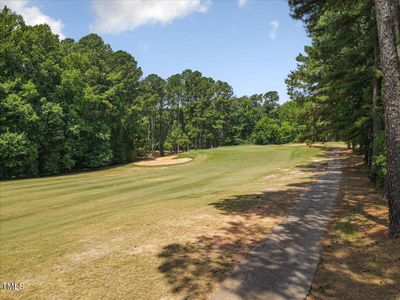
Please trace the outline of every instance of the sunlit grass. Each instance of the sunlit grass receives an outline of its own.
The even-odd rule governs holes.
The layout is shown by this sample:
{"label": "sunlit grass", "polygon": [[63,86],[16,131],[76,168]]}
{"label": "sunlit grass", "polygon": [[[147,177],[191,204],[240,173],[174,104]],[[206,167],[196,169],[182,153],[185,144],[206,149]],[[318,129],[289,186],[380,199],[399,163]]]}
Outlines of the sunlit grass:
{"label": "sunlit grass", "polygon": [[[198,236],[217,232],[227,217],[216,204],[236,195],[250,194],[267,189],[286,189],[285,185],[301,180],[308,180],[305,175],[288,175],[294,167],[309,162],[312,158],[323,154],[322,148],[299,146],[237,146],[212,149],[184,155],[195,158],[192,162],[180,165],[146,168],[130,164],[110,169],[62,176],[1,182],[1,210],[0,214],[1,246],[1,282],[25,282],[25,290],[21,292],[7,292],[7,297],[60,298],[83,298],[87,299],[114,298],[146,299],[173,298],[174,293],[158,268],[163,259],[158,256],[165,246],[175,243],[193,242]],[[248,210],[248,204],[237,204]],[[279,176],[286,176],[285,180],[279,180]],[[263,205],[258,201],[253,201],[257,205]]]}

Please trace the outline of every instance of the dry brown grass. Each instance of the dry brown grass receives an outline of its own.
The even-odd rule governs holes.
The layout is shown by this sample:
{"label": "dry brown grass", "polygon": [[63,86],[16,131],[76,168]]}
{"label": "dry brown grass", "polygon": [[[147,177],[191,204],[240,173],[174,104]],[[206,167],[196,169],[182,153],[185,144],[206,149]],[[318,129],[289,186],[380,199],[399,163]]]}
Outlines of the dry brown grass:
{"label": "dry brown grass", "polygon": [[400,240],[390,239],[387,234],[388,214],[387,203],[383,196],[376,192],[368,177],[361,158],[352,155],[347,151],[343,151],[342,155],[343,161],[343,178],[341,186],[341,194],[336,206],[334,218],[323,242],[323,251],[311,292],[307,299],[400,299]]}
{"label": "dry brown grass", "polygon": [[193,298],[197,295],[206,296],[219,280],[230,271],[238,259],[235,255],[246,251],[254,239],[264,236],[290,208],[303,188],[314,179],[315,161],[324,159],[324,150],[320,148],[276,146],[237,146],[211,149],[198,152],[192,162],[173,166],[151,167],[141,167],[130,164],[92,172],[85,172],[62,176],[0,182],[0,282],[22,282],[26,285],[23,291],[0,290],[0,299],[177,299]]}
{"label": "dry brown grass", "polygon": [[[267,188],[264,192],[230,197],[211,204],[221,212],[223,216],[220,220],[221,227],[206,232],[189,242],[181,243],[173,243],[165,246],[158,256],[164,261],[159,267],[159,271],[164,274],[166,280],[171,286],[173,294],[179,299],[207,299],[219,285],[260,241],[273,230],[276,225],[281,222],[296,203],[311,187],[311,183],[316,180],[318,175],[326,169],[327,163],[326,158],[320,158],[309,164],[301,166],[294,170],[280,170],[275,175],[264,179],[272,182],[279,179],[274,185],[274,189]],[[285,178],[284,183],[281,178]]]}

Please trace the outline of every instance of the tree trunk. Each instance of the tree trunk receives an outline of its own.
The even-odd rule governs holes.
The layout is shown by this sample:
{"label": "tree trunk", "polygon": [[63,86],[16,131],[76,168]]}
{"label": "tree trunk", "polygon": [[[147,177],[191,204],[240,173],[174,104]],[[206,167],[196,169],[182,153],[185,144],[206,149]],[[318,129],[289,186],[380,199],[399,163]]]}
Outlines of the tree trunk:
{"label": "tree trunk", "polygon": [[[381,126],[378,111],[378,105],[381,89],[381,78],[376,78],[376,76],[373,80],[373,93],[372,97],[373,111],[373,118],[372,123],[373,127],[372,148],[372,155],[371,159],[372,163],[377,154],[377,149],[378,147],[376,137],[377,139],[377,135],[381,129]],[[379,42],[375,33],[374,46],[374,64],[375,68],[379,68]],[[373,169],[375,167],[372,165]]]}
{"label": "tree trunk", "polygon": [[156,114],[152,113],[150,122],[151,126],[151,147],[152,155],[154,158],[155,154],[155,115]]}
{"label": "tree trunk", "polygon": [[387,195],[389,206],[389,232],[391,237],[400,237],[400,71],[394,33],[394,29],[393,14],[391,14],[391,0],[375,0],[375,6],[380,52],[380,59],[383,76],[384,105],[385,107],[385,120],[386,154],[388,174],[386,179],[387,185]]}
{"label": "tree trunk", "polygon": [[158,132],[159,140],[159,150],[161,158],[163,155],[164,157],[164,129],[162,125],[163,125],[163,99],[161,96],[159,111],[159,134]]}
{"label": "tree trunk", "polygon": [[398,58],[400,58],[400,5],[399,0],[391,0],[392,8],[393,21],[395,38]]}

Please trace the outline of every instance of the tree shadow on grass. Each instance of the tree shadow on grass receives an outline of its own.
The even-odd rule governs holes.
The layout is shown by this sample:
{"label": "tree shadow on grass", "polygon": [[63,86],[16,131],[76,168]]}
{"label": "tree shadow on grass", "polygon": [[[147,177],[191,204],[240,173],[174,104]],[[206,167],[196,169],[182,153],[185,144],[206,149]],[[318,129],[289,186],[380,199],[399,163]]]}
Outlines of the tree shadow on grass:
{"label": "tree shadow on grass", "polygon": [[[159,267],[159,271],[164,274],[167,281],[171,286],[171,292],[184,299],[203,299],[208,298],[211,292],[233,271],[235,266],[271,231],[273,226],[286,215],[294,205],[297,199],[303,195],[311,186],[313,182],[305,182],[301,183],[288,184],[285,190],[275,191],[267,191],[262,193],[234,196],[209,204],[218,209],[227,220],[223,224],[216,234],[207,234],[197,237],[195,241],[182,244],[176,243],[165,246],[159,255],[163,262]],[[317,166],[314,162],[311,166],[307,165],[298,166],[298,170],[305,172],[312,178],[317,176],[316,170]]]}
{"label": "tree shadow on grass", "polygon": [[[318,182],[287,184],[287,190],[266,192],[258,194],[241,195],[220,200],[210,204],[219,210],[223,216],[231,218],[214,234],[207,234],[197,237],[195,241],[166,245],[158,255],[162,260],[158,270],[164,274],[173,294],[184,299],[207,299],[215,288],[234,271],[234,269],[245,257],[251,268],[267,268],[276,273],[274,264],[266,265],[249,259],[249,253],[261,247],[260,241],[271,231],[272,226],[263,226],[262,219],[280,220],[294,205],[295,199],[301,197],[313,184],[318,186]],[[351,186],[351,195],[339,194],[339,203],[345,202],[345,215],[348,219],[334,219],[328,233],[329,245],[325,245],[320,267],[314,285],[311,299],[342,298],[364,299],[369,297],[390,299],[399,297],[400,271],[394,267],[400,262],[400,258],[398,250],[399,242],[388,239],[385,234],[388,216],[371,212],[374,206],[379,209],[379,204],[384,207],[385,203],[377,201],[378,194],[371,198],[370,185],[364,172],[358,167],[348,170],[342,182],[342,189],[346,184]],[[318,176],[319,171],[315,164],[299,166],[302,171],[310,172],[310,177]],[[348,156],[342,156],[342,164],[346,166],[355,166]],[[360,232],[360,226],[375,229],[367,232]],[[361,234],[364,240],[363,244],[356,244]],[[241,290],[240,295],[248,297],[249,292]],[[302,226],[305,231],[308,225],[292,224],[294,226]],[[304,246],[301,253],[307,253],[308,249]],[[389,267],[391,272],[385,272]]]}
{"label": "tree shadow on grass", "polygon": [[[352,157],[342,155],[342,163],[346,169],[342,183],[342,189],[335,212],[338,216],[332,220],[332,224],[327,233],[327,242],[324,242],[324,248],[310,299],[397,299],[400,295],[400,269],[396,268],[400,263],[399,240],[391,240],[386,236],[387,217],[386,213],[379,213],[387,204],[373,191],[364,170],[355,164]],[[248,252],[257,250],[261,246],[260,242],[271,230],[260,224],[263,219],[281,218],[289,211],[296,199],[306,192],[315,183],[288,184],[288,190],[267,192],[259,194],[243,195],[221,200],[211,204],[225,216],[232,217],[232,221],[226,222],[216,234],[199,236],[195,241],[182,244],[171,244],[164,247],[159,256],[163,260],[158,270],[163,273],[175,295],[184,299],[204,299],[209,297],[211,293],[226,277],[232,273],[236,265],[245,257],[252,268],[269,268],[272,272],[276,272],[274,263],[266,266],[264,262],[252,261]],[[313,165],[298,166],[310,172],[310,177],[315,177],[318,173]],[[304,247],[301,253],[306,253],[308,248]],[[246,292],[243,297],[251,295]]]}

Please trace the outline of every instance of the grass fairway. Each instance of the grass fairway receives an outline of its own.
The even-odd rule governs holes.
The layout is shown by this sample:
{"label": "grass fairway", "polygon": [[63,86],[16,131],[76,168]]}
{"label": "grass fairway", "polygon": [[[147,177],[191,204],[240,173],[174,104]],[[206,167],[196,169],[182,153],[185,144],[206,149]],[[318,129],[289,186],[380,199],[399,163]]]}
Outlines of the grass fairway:
{"label": "grass fairway", "polygon": [[292,204],[303,183],[311,180],[314,173],[295,167],[309,162],[324,153],[320,147],[284,146],[234,146],[200,151],[194,160],[186,164],[158,167],[141,167],[130,164],[110,169],[62,176],[1,182],[1,282],[24,282],[25,289],[19,292],[1,291],[0,295],[10,298],[56,299],[77,298],[93,299],[112,298],[141,299],[181,298],[187,296],[204,297],[214,289],[218,281],[222,280],[240,258],[238,254],[247,250],[277,222]]}

